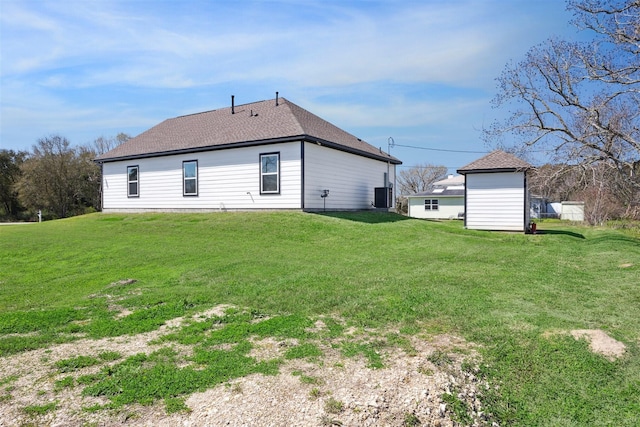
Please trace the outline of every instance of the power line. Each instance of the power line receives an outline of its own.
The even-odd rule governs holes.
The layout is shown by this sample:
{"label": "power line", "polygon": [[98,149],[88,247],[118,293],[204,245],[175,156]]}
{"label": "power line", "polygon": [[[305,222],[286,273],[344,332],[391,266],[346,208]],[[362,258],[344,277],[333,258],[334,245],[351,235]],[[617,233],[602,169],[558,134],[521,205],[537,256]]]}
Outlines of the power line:
{"label": "power line", "polygon": [[[463,153],[482,154],[488,154],[493,151],[482,151],[460,150],[442,149],[438,148],[422,147],[408,145],[394,144],[395,146],[409,148],[425,150],[443,152]],[[556,150],[553,148],[549,148],[550,149],[527,150],[528,153],[548,153]]]}
{"label": "power line", "polygon": [[423,147],[413,146],[407,145],[395,144],[395,146],[409,148],[426,150],[433,151],[445,152],[462,153],[483,154],[487,154],[491,152],[489,151],[479,151],[459,150],[443,149],[435,148]]}

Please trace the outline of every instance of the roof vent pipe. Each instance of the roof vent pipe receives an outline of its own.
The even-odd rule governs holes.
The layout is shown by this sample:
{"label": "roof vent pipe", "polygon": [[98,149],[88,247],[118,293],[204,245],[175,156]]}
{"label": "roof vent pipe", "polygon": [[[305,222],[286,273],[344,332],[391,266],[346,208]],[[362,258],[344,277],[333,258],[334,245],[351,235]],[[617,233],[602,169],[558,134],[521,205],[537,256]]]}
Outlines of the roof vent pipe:
{"label": "roof vent pipe", "polygon": [[233,94],[231,97],[231,110],[232,114],[235,114],[234,103],[234,98],[235,98]]}
{"label": "roof vent pipe", "polygon": [[275,105],[277,106],[279,105],[278,101],[278,97],[279,93],[280,92],[276,91]]}

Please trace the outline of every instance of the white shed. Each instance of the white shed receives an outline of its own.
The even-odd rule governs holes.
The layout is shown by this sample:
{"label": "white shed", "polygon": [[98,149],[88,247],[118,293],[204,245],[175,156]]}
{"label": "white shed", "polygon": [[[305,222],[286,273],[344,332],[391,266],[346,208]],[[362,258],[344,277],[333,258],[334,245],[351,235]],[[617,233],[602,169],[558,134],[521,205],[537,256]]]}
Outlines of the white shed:
{"label": "white shed", "polygon": [[585,204],[584,202],[568,201],[562,201],[561,204],[561,220],[578,221],[584,221],[584,212]]}
{"label": "white shed", "polygon": [[102,167],[103,212],[192,211],[271,209],[332,210],[355,210],[372,208],[377,188],[390,188],[395,179],[395,168],[399,160],[285,99],[276,99],[235,106],[232,99],[231,107],[168,119],[95,159]]}
{"label": "white shed", "polygon": [[527,172],[532,168],[530,164],[508,153],[501,151],[495,151],[459,169],[458,173],[465,175],[466,179],[465,194],[465,228],[482,230],[527,231],[530,218],[529,197],[527,186]]}

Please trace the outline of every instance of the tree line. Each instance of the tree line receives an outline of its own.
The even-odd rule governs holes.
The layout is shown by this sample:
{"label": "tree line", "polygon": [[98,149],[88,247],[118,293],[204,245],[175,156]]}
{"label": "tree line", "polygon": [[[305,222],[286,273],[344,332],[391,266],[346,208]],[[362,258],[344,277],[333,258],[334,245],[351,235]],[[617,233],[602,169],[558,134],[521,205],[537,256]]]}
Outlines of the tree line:
{"label": "tree line", "polygon": [[75,147],[63,136],[55,135],[39,139],[30,151],[0,150],[0,220],[9,221],[35,220],[39,211],[44,219],[62,218],[101,210],[101,167],[92,160],[131,138],[128,134],[120,133],[114,137],[99,137],[90,143]]}

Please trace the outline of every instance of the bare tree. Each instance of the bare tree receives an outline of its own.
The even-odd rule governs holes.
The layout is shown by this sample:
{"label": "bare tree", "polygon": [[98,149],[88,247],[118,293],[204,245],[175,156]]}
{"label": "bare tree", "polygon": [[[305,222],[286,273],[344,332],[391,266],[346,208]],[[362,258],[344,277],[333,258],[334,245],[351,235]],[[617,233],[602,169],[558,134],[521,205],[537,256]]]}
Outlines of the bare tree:
{"label": "bare tree", "polygon": [[444,166],[437,166],[429,164],[424,164],[400,171],[398,178],[399,194],[403,195],[407,195],[429,190],[432,186],[433,183],[446,177],[447,175],[447,168]]}
{"label": "bare tree", "polygon": [[[94,159],[100,155],[105,153],[115,148],[121,144],[132,138],[128,134],[120,132],[114,137],[105,138],[104,136],[97,137],[92,143],[83,148],[82,157],[88,160]],[[87,165],[85,188],[90,195],[91,205],[98,210],[102,210],[102,197],[101,168],[93,162],[92,166]]]}
{"label": "bare tree", "polygon": [[103,154],[109,151],[132,138],[129,135],[121,132],[114,137],[105,138],[103,135],[95,139],[91,145],[87,148],[95,152],[96,156]]}
{"label": "bare tree", "polygon": [[619,176],[617,197],[624,197],[628,212],[640,202],[640,89],[640,0],[570,0],[567,7],[574,12],[574,24],[595,34],[591,43],[570,42],[553,39],[530,49],[523,62],[508,64],[498,79],[499,91],[493,103],[499,107],[516,104],[512,114],[506,121],[496,123],[484,132],[485,140],[494,145],[500,144],[504,136],[514,137],[521,150],[546,151],[553,163],[580,166],[595,165],[597,170],[610,169],[602,177]]}
{"label": "bare tree", "polygon": [[528,186],[531,193],[552,201],[563,201],[572,200],[572,197],[581,186],[581,182],[578,175],[576,167],[563,164],[546,164],[539,167],[532,169],[527,179]]}
{"label": "bare tree", "polygon": [[431,189],[434,182],[444,178],[447,174],[447,168],[444,166],[436,166],[428,164],[424,164],[400,171],[397,178],[397,183],[399,188],[398,195],[396,199],[396,211],[400,213],[407,214],[408,210],[408,200],[406,196]]}
{"label": "bare tree", "polygon": [[80,146],[75,151],[76,155],[75,166],[78,182],[75,195],[77,203],[86,208],[93,208],[100,211],[102,202],[101,187],[101,171],[100,166],[93,161],[96,157],[97,153],[86,146]]}

